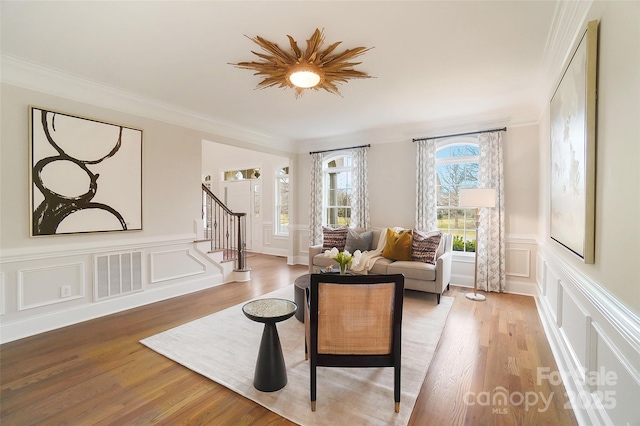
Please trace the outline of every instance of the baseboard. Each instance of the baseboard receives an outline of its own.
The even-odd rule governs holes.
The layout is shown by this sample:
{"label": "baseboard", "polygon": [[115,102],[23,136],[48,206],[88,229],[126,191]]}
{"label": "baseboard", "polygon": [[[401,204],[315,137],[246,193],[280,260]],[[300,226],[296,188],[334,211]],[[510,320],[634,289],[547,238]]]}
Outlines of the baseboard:
{"label": "baseboard", "polygon": [[216,280],[216,276],[209,276],[181,282],[177,284],[154,289],[147,288],[144,292],[133,294],[128,296],[80,306],[12,322],[0,324],[0,343],[5,343],[86,321],[164,300],[210,288],[222,284],[222,274]]}
{"label": "baseboard", "polygon": [[538,288],[536,284],[524,281],[512,280],[507,278],[506,282],[505,291],[506,293],[523,295],[530,296],[538,296]]}
{"label": "baseboard", "polygon": [[283,257],[287,257],[288,253],[288,249],[285,248],[283,249],[264,247],[263,245],[259,251],[255,251],[263,254],[277,256]]}

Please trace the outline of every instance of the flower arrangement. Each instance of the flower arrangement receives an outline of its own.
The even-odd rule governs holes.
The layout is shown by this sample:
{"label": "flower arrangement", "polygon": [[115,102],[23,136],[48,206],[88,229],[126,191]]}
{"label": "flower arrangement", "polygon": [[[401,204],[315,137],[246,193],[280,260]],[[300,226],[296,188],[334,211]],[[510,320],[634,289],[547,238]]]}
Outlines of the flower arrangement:
{"label": "flower arrangement", "polygon": [[349,251],[343,250],[345,251],[341,252],[335,247],[330,250],[326,250],[324,253],[324,257],[329,257],[337,261],[339,265],[341,274],[345,274],[347,268],[351,265],[356,266],[359,262],[362,254],[360,250],[356,250],[352,255]]}

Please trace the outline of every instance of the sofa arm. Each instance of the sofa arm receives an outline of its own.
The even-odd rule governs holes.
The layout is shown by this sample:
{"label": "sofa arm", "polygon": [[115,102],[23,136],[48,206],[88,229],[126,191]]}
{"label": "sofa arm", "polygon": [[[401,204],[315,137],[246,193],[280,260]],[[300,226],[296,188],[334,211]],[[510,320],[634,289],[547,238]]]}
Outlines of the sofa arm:
{"label": "sofa arm", "polygon": [[317,255],[321,253],[322,253],[322,244],[318,244],[320,245],[309,246],[308,252],[309,258],[309,273],[312,274],[314,273],[313,258]]}
{"label": "sofa arm", "polygon": [[449,251],[444,253],[437,259],[436,264],[436,287],[443,292],[450,283],[451,279],[452,257],[452,253],[453,252]]}

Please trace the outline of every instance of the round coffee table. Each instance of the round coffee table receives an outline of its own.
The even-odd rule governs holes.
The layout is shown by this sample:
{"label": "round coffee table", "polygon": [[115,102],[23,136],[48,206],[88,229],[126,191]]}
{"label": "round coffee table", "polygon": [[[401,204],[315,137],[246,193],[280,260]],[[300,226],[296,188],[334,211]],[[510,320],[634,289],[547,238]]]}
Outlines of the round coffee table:
{"label": "round coffee table", "polygon": [[310,274],[305,274],[298,277],[294,280],[294,300],[297,306],[301,308],[297,310],[295,314],[296,319],[300,321],[300,322],[304,322],[304,311],[303,307],[305,302],[305,289],[309,288],[310,282]]}
{"label": "round coffee table", "polygon": [[259,299],[246,303],[242,308],[243,312],[248,319],[265,324],[262,336],[254,376],[254,388],[264,392],[271,392],[283,388],[287,383],[286,367],[278,334],[276,324],[289,318],[297,311],[297,305],[289,300],[279,299]]}

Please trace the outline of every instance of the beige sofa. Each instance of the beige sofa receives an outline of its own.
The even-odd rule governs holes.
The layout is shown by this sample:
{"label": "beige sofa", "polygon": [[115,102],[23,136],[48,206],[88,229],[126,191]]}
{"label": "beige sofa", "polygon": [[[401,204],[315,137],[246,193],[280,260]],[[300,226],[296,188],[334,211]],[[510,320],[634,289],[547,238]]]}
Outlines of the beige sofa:
{"label": "beige sofa", "polygon": [[[452,252],[452,235],[444,233],[435,265],[416,261],[396,261],[384,258],[377,259],[371,269],[367,272],[355,272],[359,273],[380,274],[403,274],[405,278],[405,288],[424,292],[435,293],[437,297],[437,303],[440,303],[440,295],[449,287],[451,276]],[[338,267],[337,261],[325,256],[321,245],[309,246],[309,273],[317,273],[329,266]],[[382,233],[386,232],[386,228],[372,228],[367,231],[373,231],[372,248],[377,247]]]}

